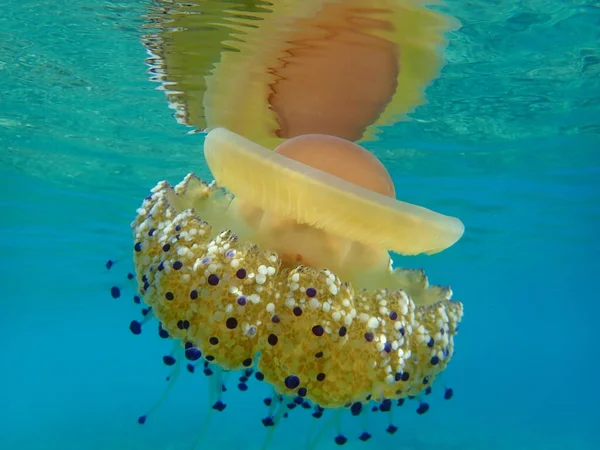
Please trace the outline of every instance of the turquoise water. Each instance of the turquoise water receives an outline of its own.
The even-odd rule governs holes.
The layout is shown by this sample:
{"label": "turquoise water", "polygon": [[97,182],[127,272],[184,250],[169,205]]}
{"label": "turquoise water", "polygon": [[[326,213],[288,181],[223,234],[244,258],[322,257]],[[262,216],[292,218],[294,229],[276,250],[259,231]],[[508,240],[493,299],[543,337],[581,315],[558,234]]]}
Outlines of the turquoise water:
{"label": "turquoise water", "polygon": [[[600,310],[597,284],[600,218],[600,11],[596,3],[579,1],[486,1],[448,2],[444,10],[459,18],[464,26],[449,35],[448,64],[427,92],[428,103],[418,108],[409,120],[384,130],[379,141],[368,145],[390,169],[400,198],[462,219],[468,231],[457,245],[435,256],[398,259],[400,266],[424,267],[433,282],[452,285],[454,297],[464,302],[465,312],[455,356],[443,379],[457,394],[449,403],[434,395],[429,413],[418,417],[411,408],[394,411],[399,433],[389,437],[379,416],[369,417],[369,428],[376,437],[367,445],[352,439],[344,448],[460,449],[595,449],[600,445],[597,329]],[[148,78],[141,38],[149,1],[20,1],[4,0],[0,20],[0,147],[2,259],[0,394],[0,448],[43,449],[188,449],[206,415],[206,381],[184,373],[163,405],[142,428],[135,421],[161,394],[168,372],[159,359],[171,346],[148,333],[132,337],[127,324],[140,310],[126,299],[134,289],[123,278],[130,268],[130,222],[145,193],[161,178],[176,182],[190,171],[209,177],[202,155],[202,134],[191,134],[173,119],[162,92]],[[252,385],[248,393],[231,393],[230,407],[213,422],[205,448],[260,448],[265,432],[260,424],[266,387]],[[310,417],[299,414],[278,428],[273,448],[304,448],[304,433]],[[109,288],[119,282],[126,294],[119,300],[110,299]],[[103,268],[107,258],[120,260],[112,272]],[[319,448],[336,447],[327,437]]]}

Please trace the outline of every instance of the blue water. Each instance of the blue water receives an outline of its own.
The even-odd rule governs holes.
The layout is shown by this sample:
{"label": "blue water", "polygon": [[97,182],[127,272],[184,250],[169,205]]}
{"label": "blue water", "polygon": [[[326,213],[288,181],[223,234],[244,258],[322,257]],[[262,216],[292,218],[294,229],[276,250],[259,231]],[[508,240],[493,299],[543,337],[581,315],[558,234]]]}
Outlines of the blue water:
{"label": "blue water", "polygon": [[[456,1],[442,8],[461,20],[463,28],[451,33],[446,67],[427,92],[428,101],[405,121],[384,130],[379,141],[368,144],[391,171],[401,199],[461,218],[467,230],[459,244],[435,256],[398,259],[400,265],[425,268],[432,282],[452,285],[454,297],[464,302],[465,312],[454,358],[443,379],[457,393],[451,402],[432,397],[430,413],[418,417],[411,408],[394,412],[399,433],[386,436],[384,420],[375,415],[368,421],[375,438],[366,445],[352,439],[344,448],[449,449],[600,449],[598,324],[600,316],[598,285],[600,240],[600,8],[591,1]],[[203,137],[176,123],[158,86],[148,80],[141,38],[150,1],[3,1],[0,17],[0,148],[2,272],[0,283],[0,449],[188,449],[206,416],[206,379],[183,373],[167,400],[142,428],[135,421],[163,392],[167,371],[159,359],[171,346],[150,333],[132,336],[127,326],[140,310],[128,299],[134,288],[123,279],[130,267],[130,222],[147,191],[162,178],[177,182],[190,170],[208,178],[201,151]],[[204,448],[260,448],[265,431],[260,424],[266,388],[254,384],[246,394],[231,392],[229,408],[214,421]],[[278,428],[273,448],[302,449],[308,418],[299,414]],[[113,301],[108,290],[119,282],[125,297]],[[103,268],[108,257],[120,261],[110,273]],[[328,436],[319,448],[336,447]]]}

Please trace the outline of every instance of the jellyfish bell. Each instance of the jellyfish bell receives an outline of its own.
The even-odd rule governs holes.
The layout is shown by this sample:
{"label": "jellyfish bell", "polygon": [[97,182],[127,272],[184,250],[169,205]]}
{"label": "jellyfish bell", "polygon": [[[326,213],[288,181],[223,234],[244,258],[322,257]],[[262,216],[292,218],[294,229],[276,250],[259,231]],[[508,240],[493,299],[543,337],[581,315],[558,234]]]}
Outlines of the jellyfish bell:
{"label": "jellyfish bell", "polygon": [[397,281],[390,270],[389,250],[406,255],[438,252],[454,244],[462,235],[464,228],[460,220],[396,200],[394,184],[387,170],[375,156],[358,145],[338,137],[322,135],[305,135],[293,138],[278,146],[273,152],[226,129],[221,128],[210,131],[205,140],[205,157],[216,182],[230,191],[235,197],[227,210],[232,220],[231,227],[239,237],[276,251],[280,256],[284,266],[292,268],[300,264],[333,271],[343,280],[364,288],[397,288]]}
{"label": "jellyfish bell", "polygon": [[[329,232],[324,227],[299,222],[296,213],[287,214],[263,208],[248,200],[244,200],[247,189],[242,186],[231,206],[231,213],[237,212],[246,232],[238,234],[266,248],[270,248],[278,252],[285,266],[292,268],[301,264],[320,269],[330,269],[349,281],[358,281],[357,275],[361,273],[365,281],[374,279],[367,273],[373,269],[381,272],[389,267],[388,251],[370,247],[359,242],[354,242]],[[394,185],[386,169],[376,157],[358,145],[334,136],[312,134],[292,138],[276,147],[275,152],[286,158],[277,158],[275,164],[257,168],[263,177],[277,183],[279,167],[288,167],[292,160],[310,168],[320,171],[391,198],[395,198]],[[206,148],[212,161],[215,157],[228,157],[226,153],[220,153],[221,139],[230,140],[238,137],[224,130],[214,130],[207,141]],[[228,170],[235,170],[230,161]],[[237,166],[241,170],[245,170],[243,165]],[[244,147],[239,147],[238,151],[244,151]],[[291,169],[298,172],[298,166]],[[237,144],[247,145],[248,141]]]}

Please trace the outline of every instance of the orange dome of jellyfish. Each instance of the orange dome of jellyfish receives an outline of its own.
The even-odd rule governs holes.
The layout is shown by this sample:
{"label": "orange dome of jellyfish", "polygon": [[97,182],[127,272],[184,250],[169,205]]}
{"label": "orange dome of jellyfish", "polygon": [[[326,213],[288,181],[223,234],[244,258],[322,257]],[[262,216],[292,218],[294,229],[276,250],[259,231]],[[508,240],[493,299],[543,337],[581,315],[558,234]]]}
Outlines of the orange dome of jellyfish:
{"label": "orange dome of jellyfish", "polygon": [[[191,174],[174,187],[163,180],[144,201],[133,224],[134,260],[139,292],[160,323],[160,333],[180,343],[189,361],[204,361],[205,370],[255,370],[258,379],[272,385],[276,393],[263,425],[276,425],[286,411],[285,399],[299,399],[299,404],[314,408],[313,417],[320,417],[327,409],[348,409],[356,416],[369,401],[379,401],[381,411],[389,410],[393,401],[402,403],[405,398],[418,398],[447,366],[454,352],[454,340],[462,314],[462,303],[451,299],[451,289],[429,285],[423,271],[394,269],[388,251],[409,255],[438,252],[454,244],[464,233],[461,221],[395,199],[395,189],[389,174],[377,158],[356,144],[333,136],[306,135],[290,139],[272,151],[226,129],[218,127],[205,137],[204,154],[215,181],[209,184]],[[221,410],[226,406],[219,391],[212,409]],[[425,413],[429,405],[421,400],[416,412]],[[346,443],[346,435],[338,434],[335,439],[338,444]],[[140,323],[134,320],[131,330],[140,333]],[[359,438],[366,441],[371,435],[365,430]],[[164,362],[174,364],[176,358],[168,355]],[[393,433],[397,428],[391,423],[387,431]]]}

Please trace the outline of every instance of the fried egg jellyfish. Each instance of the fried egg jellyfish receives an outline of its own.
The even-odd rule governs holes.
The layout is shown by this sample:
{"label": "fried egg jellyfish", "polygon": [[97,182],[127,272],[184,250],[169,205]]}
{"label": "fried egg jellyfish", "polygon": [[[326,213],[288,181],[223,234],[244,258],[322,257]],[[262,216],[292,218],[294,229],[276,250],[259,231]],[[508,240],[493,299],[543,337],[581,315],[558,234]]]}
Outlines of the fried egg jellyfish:
{"label": "fried egg jellyfish", "polygon": [[[274,391],[262,422],[271,432],[267,435],[266,448],[276,425],[296,407],[309,408],[316,419],[328,411],[334,411],[333,425],[345,409],[353,415],[366,414],[366,405],[376,401],[378,411],[386,412],[412,398],[418,401],[417,413],[424,414],[430,406],[422,399],[453,356],[454,340],[462,314],[462,303],[451,299],[451,289],[430,285],[423,272],[393,268],[388,249],[406,255],[438,252],[454,244],[464,233],[461,221],[395,199],[395,188],[384,166],[371,154],[355,143],[331,136],[305,135],[290,139],[272,151],[222,127],[208,133],[204,145],[205,158],[216,181],[207,184],[192,174],[173,187],[165,181],[158,184],[144,201],[132,225],[134,237],[134,262],[138,290],[148,307],[144,323],[153,315],[159,322],[159,335],[173,339],[182,349],[164,357],[165,364],[177,367],[184,363],[191,373],[198,367],[214,379],[210,395],[211,411],[222,411],[226,406],[221,388],[223,372],[242,370],[239,388],[245,391],[250,376],[271,385]],[[348,437],[340,429],[334,439],[338,445],[346,444]],[[133,321],[129,329],[139,335],[143,322]],[[366,429],[356,437],[364,442],[372,437]],[[386,431],[392,434],[398,429],[391,421]],[[450,398],[453,391],[446,389],[443,397]],[[318,437],[308,447],[316,448]]]}
{"label": "fried egg jellyfish", "polygon": [[[362,417],[372,409],[389,414],[388,433],[396,433],[390,410],[414,399],[418,415],[428,411],[426,396],[454,353],[454,340],[462,314],[462,303],[452,300],[450,288],[430,286],[423,271],[393,268],[389,250],[405,255],[437,253],[454,244],[464,232],[460,220],[396,200],[396,191],[389,174],[376,157],[354,142],[373,140],[380,127],[393,123],[424,101],[423,90],[441,69],[444,33],[457,26],[455,20],[425,7],[421,0],[283,0],[271,3],[192,0],[184,3],[159,0],[156,21],[162,33],[147,36],[153,72],[164,88],[179,121],[199,131],[210,130],[203,150],[215,181],[207,183],[191,174],[175,186],[161,181],[143,202],[133,225],[136,292],[133,300],[146,303],[142,320],[131,321],[130,330],[137,335],[156,317],[159,337],[174,340],[175,348],[162,361],[173,369],[166,392],[149,412],[138,419],[142,424],[165,397],[182,369],[208,376],[210,415],[227,408],[223,388],[226,375],[239,372],[238,390],[245,391],[253,379],[273,386],[262,423],[267,429],[266,448],[278,423],[294,410],[310,409],[315,420],[330,414],[338,428],[334,441],[341,446],[354,437],[366,442],[372,436],[366,428],[352,437],[339,428],[340,412]],[[308,440],[311,450],[327,430],[327,425],[316,438]],[[444,386],[443,398],[451,398],[452,390]],[[199,432],[200,439],[209,426],[208,418]],[[113,298],[121,295],[117,287],[112,287]]]}

